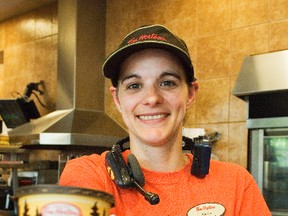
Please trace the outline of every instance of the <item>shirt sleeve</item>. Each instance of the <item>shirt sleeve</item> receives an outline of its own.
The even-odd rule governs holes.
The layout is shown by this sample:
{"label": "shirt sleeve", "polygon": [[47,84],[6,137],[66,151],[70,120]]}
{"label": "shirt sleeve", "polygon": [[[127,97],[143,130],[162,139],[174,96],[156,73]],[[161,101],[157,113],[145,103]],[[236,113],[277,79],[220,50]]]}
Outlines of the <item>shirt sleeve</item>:
{"label": "shirt sleeve", "polygon": [[242,173],[242,178],[245,178],[245,183],[243,195],[239,215],[242,216],[260,215],[265,216],[271,216],[271,213],[262,195],[260,190],[253,177],[249,172],[245,170],[245,173]]}
{"label": "shirt sleeve", "polygon": [[59,181],[59,185],[66,186],[72,186],[104,191],[112,193],[111,180],[106,170],[105,163],[105,159],[104,155],[93,154],[89,156],[84,156],[71,160],[67,162],[62,173]]}

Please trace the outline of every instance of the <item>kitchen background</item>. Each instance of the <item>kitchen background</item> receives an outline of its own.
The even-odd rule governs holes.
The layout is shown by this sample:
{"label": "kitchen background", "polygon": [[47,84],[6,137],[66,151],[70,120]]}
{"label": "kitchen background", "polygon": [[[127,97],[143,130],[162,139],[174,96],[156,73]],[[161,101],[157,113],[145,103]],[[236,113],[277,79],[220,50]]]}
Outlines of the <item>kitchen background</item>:
{"label": "kitchen background", "polygon": [[[288,0],[168,0],[160,0],[151,2],[134,0],[119,1],[115,0],[106,0],[106,55],[113,51],[117,46],[122,38],[130,31],[137,27],[147,24],[158,23],[165,25],[180,36],[187,42],[196,72],[196,76],[200,84],[200,89],[193,108],[188,112],[184,127],[204,128],[207,133],[216,131],[222,134],[221,140],[213,145],[213,154],[223,161],[229,161],[247,167],[248,137],[246,126],[246,103],[240,99],[232,95],[232,90],[243,60],[244,56],[280,50],[288,49]],[[43,80],[46,88],[45,101],[47,108],[41,107],[36,99],[35,102],[42,116],[56,110],[57,75],[57,42],[58,36],[57,1],[48,2],[48,4],[0,22],[0,99],[9,98],[20,96],[15,92],[22,94],[28,83]],[[107,90],[105,100],[105,112],[124,127],[119,114],[115,107],[111,106],[112,100]],[[111,83],[106,79],[105,84],[106,91]],[[43,156],[50,158],[49,154]],[[98,26],[91,26],[92,29]],[[102,71],[95,71],[96,74]]]}

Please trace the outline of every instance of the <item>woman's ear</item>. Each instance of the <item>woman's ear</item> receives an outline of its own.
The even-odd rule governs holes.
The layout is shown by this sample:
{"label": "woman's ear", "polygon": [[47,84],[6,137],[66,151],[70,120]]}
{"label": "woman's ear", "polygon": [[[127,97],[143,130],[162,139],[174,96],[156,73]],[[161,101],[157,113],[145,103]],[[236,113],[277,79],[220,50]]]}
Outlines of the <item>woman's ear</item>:
{"label": "woman's ear", "polygon": [[191,86],[188,86],[188,96],[187,105],[187,109],[191,107],[196,96],[196,94],[198,91],[199,87],[199,83],[196,81],[194,81]]}
{"label": "woman's ear", "polygon": [[109,89],[113,98],[113,100],[119,112],[121,113],[121,106],[117,93],[117,88],[113,86],[111,86],[110,89]]}

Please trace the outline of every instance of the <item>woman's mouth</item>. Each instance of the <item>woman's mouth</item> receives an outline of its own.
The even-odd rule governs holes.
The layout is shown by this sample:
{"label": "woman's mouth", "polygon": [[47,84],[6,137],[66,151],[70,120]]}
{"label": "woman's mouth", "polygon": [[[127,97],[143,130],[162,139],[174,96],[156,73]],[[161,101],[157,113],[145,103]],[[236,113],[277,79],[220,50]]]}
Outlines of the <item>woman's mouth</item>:
{"label": "woman's mouth", "polygon": [[142,120],[155,120],[167,117],[169,115],[167,114],[159,114],[155,115],[139,115],[138,117]]}

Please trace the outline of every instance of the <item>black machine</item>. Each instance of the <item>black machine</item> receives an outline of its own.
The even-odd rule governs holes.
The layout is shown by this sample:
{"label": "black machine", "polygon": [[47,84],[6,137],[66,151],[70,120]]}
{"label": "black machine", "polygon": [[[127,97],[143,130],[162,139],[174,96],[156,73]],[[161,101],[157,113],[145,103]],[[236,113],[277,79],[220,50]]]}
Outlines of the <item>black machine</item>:
{"label": "black machine", "polygon": [[[121,153],[130,147],[124,147],[125,143],[129,142],[129,136],[117,142],[112,148],[111,151],[106,154],[105,163],[109,174],[114,183],[121,188],[134,188],[138,190],[151,205],[155,205],[159,203],[160,199],[158,195],[154,193],[147,191],[143,188],[145,184],[145,179],[139,164],[136,158],[133,154],[128,154],[128,163],[125,162],[123,157]],[[211,148],[210,141],[209,137],[204,136],[200,136],[192,139],[183,136],[183,141],[182,150],[190,150],[193,155],[193,161],[191,169],[191,174],[199,178],[204,178],[209,172],[211,152]]]}
{"label": "black machine", "polygon": [[19,126],[25,123],[30,121],[30,119],[35,119],[40,117],[40,114],[33,100],[29,99],[30,95],[34,93],[40,103],[38,96],[35,93],[35,91],[40,93],[39,94],[41,95],[45,93],[43,91],[39,89],[39,85],[43,87],[44,83],[45,82],[41,81],[38,83],[30,83],[27,85],[25,90],[23,96],[20,97],[15,99],[1,99],[0,102],[0,114],[2,117],[5,123],[8,128],[14,128]]}

